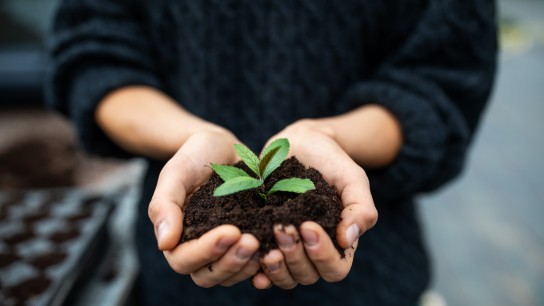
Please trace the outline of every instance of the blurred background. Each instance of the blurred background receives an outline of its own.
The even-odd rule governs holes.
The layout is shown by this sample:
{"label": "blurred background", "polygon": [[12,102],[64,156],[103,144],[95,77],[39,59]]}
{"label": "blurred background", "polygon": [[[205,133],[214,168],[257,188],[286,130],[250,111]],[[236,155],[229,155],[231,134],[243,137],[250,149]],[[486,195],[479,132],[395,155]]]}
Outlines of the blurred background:
{"label": "blurred background", "polygon": [[[513,305],[533,306],[544,305],[544,218],[544,138],[543,134],[544,98],[544,0],[499,0],[501,50],[499,68],[494,93],[485,113],[469,157],[466,169],[458,179],[433,194],[421,196],[420,210],[434,266],[432,289],[440,294],[434,305],[444,302],[451,306],[480,305],[508,306]],[[139,176],[145,166],[138,160],[124,162],[88,157],[80,151],[71,126],[62,117],[43,109],[42,82],[46,67],[44,41],[56,1],[52,0],[0,0],[0,201],[6,202],[13,196],[6,190],[35,189],[69,186],[88,194],[112,195],[116,209],[108,218],[109,241],[119,241],[121,248],[108,250],[105,263],[100,264],[102,276],[89,276],[87,282],[78,283],[77,295],[70,295],[72,305],[117,305],[130,304],[130,290],[137,267],[132,252],[122,253],[132,245],[125,233],[130,233]],[[6,256],[0,258],[0,293],[8,273],[2,271]],[[112,264],[120,267],[116,273],[111,272]],[[8,232],[0,223],[0,234]],[[0,221],[3,212],[0,205]],[[24,197],[19,201],[29,201]]]}
{"label": "blurred background", "polygon": [[471,152],[466,169],[460,178],[433,195],[422,198],[421,210],[435,265],[435,275],[434,288],[445,297],[449,305],[544,305],[544,190],[544,126],[542,117],[544,113],[544,0],[500,0],[501,47],[500,64],[493,96],[485,114]]}

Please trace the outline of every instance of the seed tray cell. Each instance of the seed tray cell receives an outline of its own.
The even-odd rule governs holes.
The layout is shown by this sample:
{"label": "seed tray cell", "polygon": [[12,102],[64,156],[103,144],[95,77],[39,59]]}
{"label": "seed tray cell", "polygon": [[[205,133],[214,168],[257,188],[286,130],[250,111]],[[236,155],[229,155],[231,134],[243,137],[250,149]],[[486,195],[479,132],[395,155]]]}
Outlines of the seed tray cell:
{"label": "seed tray cell", "polygon": [[97,242],[104,237],[107,220],[113,207],[113,202],[109,197],[93,195],[72,189],[58,189],[23,192],[0,192],[0,306],[26,305],[31,306],[56,306],[62,304],[80,274],[84,269],[90,255],[98,253]]}

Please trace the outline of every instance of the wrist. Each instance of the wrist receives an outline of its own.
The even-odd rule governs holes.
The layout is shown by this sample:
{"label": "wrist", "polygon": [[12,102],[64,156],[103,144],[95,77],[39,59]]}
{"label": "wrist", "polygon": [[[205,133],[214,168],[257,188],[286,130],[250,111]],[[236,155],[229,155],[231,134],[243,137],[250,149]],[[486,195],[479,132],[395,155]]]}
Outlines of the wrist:
{"label": "wrist", "polygon": [[376,104],[369,104],[342,115],[330,119],[339,136],[338,140],[340,144],[356,162],[368,168],[379,168],[384,167],[392,163],[399,153],[402,146],[402,131],[401,126],[397,119],[388,110],[381,106]]}
{"label": "wrist", "polygon": [[169,130],[164,132],[164,137],[156,141],[155,146],[161,152],[162,159],[166,160],[171,158],[188,139],[198,134],[201,135],[209,135],[210,138],[218,138],[232,140],[233,144],[238,140],[232,132],[227,129],[192,115],[190,117],[186,117],[183,121],[178,121],[179,123],[174,126]]}
{"label": "wrist", "polygon": [[96,122],[107,135],[120,147],[130,152],[155,159],[166,160],[170,158],[192,134],[205,131],[227,133],[227,130],[191,114],[168,96],[153,88],[140,86],[131,86],[116,90],[104,98],[98,106],[95,115]]}
{"label": "wrist", "polygon": [[292,126],[297,129],[310,129],[321,133],[333,139],[352,159],[365,168],[378,168],[386,166],[393,162],[399,152],[402,145],[402,132],[400,124],[394,116],[386,109],[378,105],[370,104],[361,107],[347,113],[336,116],[316,119],[306,119],[295,122]]}

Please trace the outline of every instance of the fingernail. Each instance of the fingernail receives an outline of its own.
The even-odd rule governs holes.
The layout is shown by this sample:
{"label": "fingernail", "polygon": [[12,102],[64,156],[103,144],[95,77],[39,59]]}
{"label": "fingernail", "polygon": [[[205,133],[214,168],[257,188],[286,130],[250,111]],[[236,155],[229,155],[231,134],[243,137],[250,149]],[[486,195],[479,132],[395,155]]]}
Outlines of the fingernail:
{"label": "fingernail", "polygon": [[278,263],[274,263],[274,264],[267,265],[267,270],[268,268],[269,272],[274,272],[278,270],[279,270],[280,266],[280,265],[279,261]]}
{"label": "fingernail", "polygon": [[346,239],[348,243],[350,246],[358,239],[360,232],[359,227],[355,224],[353,224],[349,226],[346,231]]}
{"label": "fingernail", "polygon": [[251,250],[250,250],[243,248],[239,248],[236,253],[237,258],[242,261],[244,261],[248,260],[252,256],[254,252]]}
{"label": "fingernail", "polygon": [[277,232],[276,236],[277,242],[280,248],[289,248],[293,246],[294,242],[294,237],[284,232],[280,232],[282,231],[278,232]]}
{"label": "fingernail", "polygon": [[168,232],[168,228],[169,228],[167,221],[161,221],[158,226],[157,229],[157,238],[159,243],[164,239]]}
{"label": "fingernail", "polygon": [[301,232],[304,242],[306,245],[311,246],[316,245],[318,242],[318,234],[313,231],[306,229],[302,229]]}
{"label": "fingernail", "polygon": [[221,249],[223,250],[229,248],[235,241],[234,239],[230,238],[222,238],[217,242],[216,246]]}

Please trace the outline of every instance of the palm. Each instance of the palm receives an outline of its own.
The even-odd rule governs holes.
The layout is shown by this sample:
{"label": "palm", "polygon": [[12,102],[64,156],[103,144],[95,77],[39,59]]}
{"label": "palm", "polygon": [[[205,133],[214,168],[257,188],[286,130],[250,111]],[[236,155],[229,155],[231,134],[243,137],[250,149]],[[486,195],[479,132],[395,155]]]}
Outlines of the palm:
{"label": "palm", "polygon": [[[291,144],[290,155],[296,156],[299,161],[305,165],[317,169],[326,181],[337,189],[343,203],[342,220],[338,226],[336,236],[341,247],[347,249],[347,256],[341,258],[328,236],[318,224],[311,222],[304,222],[297,232],[293,227],[291,235],[296,239],[301,235],[304,242],[304,248],[299,244],[285,248],[271,252],[263,258],[262,262],[267,272],[266,277],[261,274],[255,277],[253,281],[260,280],[256,287],[264,286],[269,281],[283,288],[293,288],[297,283],[310,284],[322,278],[328,281],[338,281],[342,279],[349,273],[353,260],[352,254],[357,246],[357,238],[363,233],[374,225],[377,219],[377,213],[370,192],[368,180],[363,169],[352,160],[336,142],[330,134],[318,128],[295,124],[287,128],[274,137],[288,138]],[[314,233],[316,243],[309,243],[307,232]],[[266,267],[277,266],[278,261],[285,268],[272,271]],[[276,238],[284,234],[276,231]]]}

